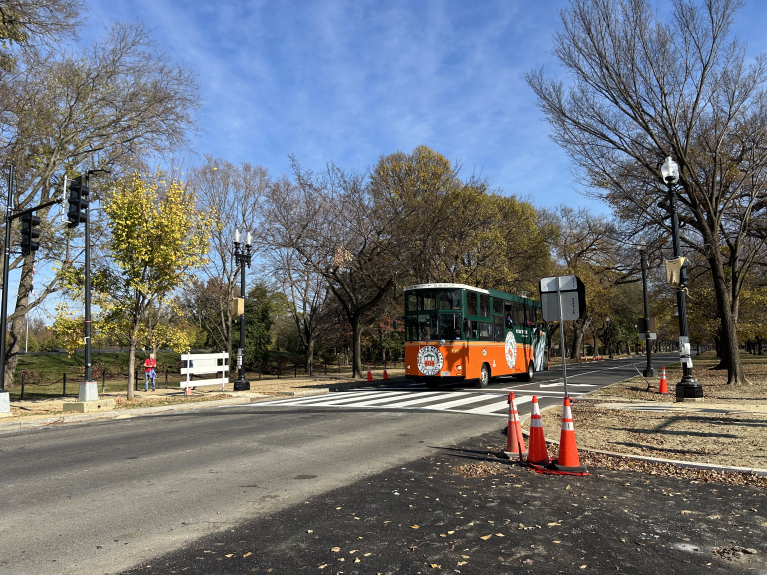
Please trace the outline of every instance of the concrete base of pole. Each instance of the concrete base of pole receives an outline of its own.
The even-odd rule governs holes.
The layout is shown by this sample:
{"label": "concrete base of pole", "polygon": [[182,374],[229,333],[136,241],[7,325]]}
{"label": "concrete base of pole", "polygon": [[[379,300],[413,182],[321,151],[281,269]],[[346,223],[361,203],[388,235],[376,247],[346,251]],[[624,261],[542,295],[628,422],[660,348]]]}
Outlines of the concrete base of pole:
{"label": "concrete base of pole", "polygon": [[115,399],[100,399],[102,400],[90,401],[82,401],[66,403],[63,404],[63,412],[88,413],[113,410],[115,406]]}
{"label": "concrete base of pole", "polygon": [[654,368],[645,368],[642,373],[644,377],[653,377],[655,376],[655,372]]}
{"label": "concrete base of pole", "polygon": [[98,388],[96,382],[82,382],[79,387],[79,392],[78,401],[82,402],[91,401],[98,401]]}
{"label": "concrete base of pole", "polygon": [[691,375],[685,375],[682,379],[676,386],[676,402],[702,402],[704,398],[701,384],[694,379]]}
{"label": "concrete base of pole", "polygon": [[249,381],[243,378],[244,379],[239,379],[234,382],[234,391],[247,391],[251,390]]}
{"label": "concrete base of pole", "polygon": [[8,391],[0,392],[0,418],[5,417],[11,417],[10,402],[10,397]]}

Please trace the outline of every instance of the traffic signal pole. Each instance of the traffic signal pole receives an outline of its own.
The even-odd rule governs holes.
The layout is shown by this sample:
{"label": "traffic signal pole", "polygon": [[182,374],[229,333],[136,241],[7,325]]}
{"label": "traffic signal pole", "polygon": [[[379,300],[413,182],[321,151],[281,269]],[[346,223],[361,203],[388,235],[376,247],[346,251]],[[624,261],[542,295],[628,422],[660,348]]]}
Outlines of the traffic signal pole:
{"label": "traffic signal pole", "polygon": [[[91,253],[90,230],[90,217],[85,218],[85,324],[84,328],[85,350],[85,382],[80,386],[79,401],[98,400],[98,391],[96,382],[91,380],[91,310]],[[89,189],[89,180],[90,174],[85,176],[86,188]]]}
{"label": "traffic signal pole", "polygon": [[10,406],[8,393],[5,389],[5,369],[6,343],[6,327],[9,275],[9,265],[11,242],[11,224],[13,189],[15,178],[15,166],[11,164],[9,170],[7,188],[7,205],[5,219],[4,256],[3,263],[2,286],[2,303],[0,306],[0,394],[4,394],[0,400],[0,413],[10,413]]}

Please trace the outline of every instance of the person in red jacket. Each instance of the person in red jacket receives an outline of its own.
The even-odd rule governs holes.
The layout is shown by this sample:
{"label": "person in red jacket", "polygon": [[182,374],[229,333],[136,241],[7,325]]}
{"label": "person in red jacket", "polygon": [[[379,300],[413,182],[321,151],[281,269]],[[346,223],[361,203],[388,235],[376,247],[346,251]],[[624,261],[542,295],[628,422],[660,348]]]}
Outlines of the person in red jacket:
{"label": "person in red jacket", "polygon": [[152,390],[155,391],[156,369],[157,364],[154,352],[144,361],[145,375],[145,392],[149,391],[148,390],[148,385],[150,378],[152,383]]}

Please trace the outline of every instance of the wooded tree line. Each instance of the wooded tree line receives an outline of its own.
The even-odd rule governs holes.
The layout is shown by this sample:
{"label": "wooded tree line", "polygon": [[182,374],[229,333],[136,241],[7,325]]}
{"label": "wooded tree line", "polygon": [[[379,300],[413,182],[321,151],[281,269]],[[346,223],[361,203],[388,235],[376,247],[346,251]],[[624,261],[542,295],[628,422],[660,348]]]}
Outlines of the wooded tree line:
{"label": "wooded tree line", "polygon": [[[575,0],[562,13],[562,30],[554,36],[555,54],[574,79],[568,87],[536,70],[527,76],[555,139],[566,150],[587,190],[613,210],[609,217],[568,206],[541,210],[425,146],[383,155],[367,169],[349,169],[329,161],[321,171],[308,169],[291,156],[291,174],[273,178],[266,167],[211,157],[177,162],[193,131],[200,100],[196,76],[156,50],[142,24],[117,24],[92,47],[71,53],[50,45],[76,30],[81,7],[74,0],[43,3],[0,2],[6,14],[42,5],[37,33],[34,18],[2,20],[9,45],[0,74],[0,93],[3,161],[17,166],[18,184],[11,202],[19,210],[61,194],[63,177],[101,169],[91,194],[103,202],[104,212],[94,212],[95,281],[104,333],[135,348],[203,346],[233,352],[233,334],[240,332],[229,304],[241,287],[232,255],[233,230],[252,230],[255,250],[253,272],[249,274],[246,362],[259,362],[268,348],[279,344],[302,350],[310,373],[316,352],[349,352],[355,375],[362,375],[363,346],[384,352],[401,344],[392,321],[402,314],[402,287],[422,282],[456,282],[536,297],[540,277],[574,273],[587,285],[588,316],[569,327],[571,354],[578,355],[586,338],[628,345],[636,339],[635,320],[642,315],[638,244],[646,241],[650,261],[653,311],[666,339],[676,337],[675,292],[665,284],[661,260],[670,258],[670,222],[658,166],[667,155],[679,162],[683,249],[690,262],[689,322],[693,341],[714,341],[732,382],[744,381],[738,355],[739,343],[763,333],[765,237],[764,57],[747,60],[744,46],[733,40],[728,29],[741,3],[733,0],[707,0],[700,5],[674,0],[674,21],[658,23],[647,1]],[[34,256],[13,258],[10,268],[21,270],[21,281],[10,323],[6,382],[12,382],[26,314],[56,291],[74,299],[59,313],[58,331],[71,349],[80,341],[78,297],[82,288],[81,236],[64,230],[56,213],[43,212],[45,223],[37,265],[56,264],[58,273],[31,298]],[[163,236],[155,224],[170,214],[176,219]],[[157,157],[166,168],[157,173]]]}

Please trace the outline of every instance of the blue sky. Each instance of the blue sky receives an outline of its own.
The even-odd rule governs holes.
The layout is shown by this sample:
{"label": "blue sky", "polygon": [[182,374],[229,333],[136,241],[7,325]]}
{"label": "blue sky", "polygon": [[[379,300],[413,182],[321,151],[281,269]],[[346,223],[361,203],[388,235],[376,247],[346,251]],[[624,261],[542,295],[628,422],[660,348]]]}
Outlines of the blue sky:
{"label": "blue sky", "polygon": [[[237,162],[245,161],[267,167],[274,178],[290,171],[288,155],[293,153],[304,168],[321,169],[327,158],[343,167],[363,169],[376,163],[380,156],[424,144],[453,160],[461,158],[465,177],[475,169],[488,178],[492,187],[530,199],[536,206],[549,207],[564,203],[604,212],[606,207],[577,193],[565,154],[548,139],[548,127],[534,103],[534,95],[523,79],[525,73],[545,65],[548,75],[563,76],[550,54],[552,34],[560,27],[558,11],[568,5],[567,0],[495,0],[471,1],[390,0],[244,1],[203,2],[198,0],[89,0],[90,19],[81,34],[85,42],[102,33],[111,20],[142,20],[153,32],[154,39],[171,60],[197,71],[201,88],[200,135],[191,143],[196,152]],[[767,20],[767,2],[752,0],[739,14],[735,32],[749,41],[750,55],[767,49],[761,28]],[[661,16],[669,10],[670,1],[656,0]]]}
{"label": "blue sky", "polygon": [[464,2],[275,1],[218,3],[170,0],[91,0],[92,26],[113,19],[141,19],[154,30],[154,37],[171,58],[199,72],[203,99],[200,121],[204,134],[193,143],[196,151],[232,160],[264,165],[275,176],[289,172],[288,155],[293,153],[305,167],[321,168],[327,158],[346,168],[364,168],[375,163],[381,155],[426,144],[452,160],[463,159],[466,176],[476,168],[506,192],[531,197],[537,205],[587,202],[574,193],[564,154],[547,139],[547,125],[541,120],[523,76],[529,69],[554,66],[547,52],[563,1],[532,3],[510,1]]}
{"label": "blue sky", "polygon": [[[564,153],[548,139],[548,127],[534,103],[534,95],[523,79],[525,73],[544,65],[549,74],[562,75],[550,53],[552,33],[559,27],[559,10],[567,6],[567,0],[412,1],[323,0],[308,1],[90,0],[91,13],[90,32],[98,32],[110,19],[141,20],[154,30],[153,37],[174,62],[182,63],[198,73],[202,91],[201,136],[192,143],[195,151],[236,162],[245,161],[266,166],[274,177],[290,172],[287,154],[295,154],[301,166],[319,170],[328,159],[346,168],[364,168],[375,163],[381,155],[427,145],[452,160],[462,159],[465,175],[476,169],[504,192],[530,198],[536,206],[583,205],[600,212],[605,207],[578,194]],[[760,28],[767,15],[767,3],[752,1],[739,15],[737,33],[750,40],[751,53],[766,49]],[[661,15],[671,3],[658,0]]]}

